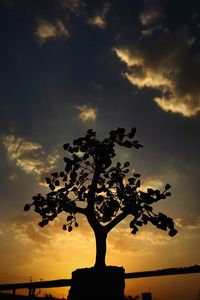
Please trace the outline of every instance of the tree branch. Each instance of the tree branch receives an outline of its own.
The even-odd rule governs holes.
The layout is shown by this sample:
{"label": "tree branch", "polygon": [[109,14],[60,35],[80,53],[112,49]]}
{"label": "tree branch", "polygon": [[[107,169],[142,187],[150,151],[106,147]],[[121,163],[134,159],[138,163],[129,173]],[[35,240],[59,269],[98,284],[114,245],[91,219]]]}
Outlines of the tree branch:
{"label": "tree branch", "polygon": [[124,219],[131,213],[127,211],[125,211],[123,212],[118,215],[109,223],[105,226],[106,231],[109,232],[111,230],[119,223]]}
{"label": "tree branch", "polygon": [[94,211],[95,198],[95,194],[97,189],[97,185],[101,171],[99,166],[96,163],[96,170],[95,170],[89,190],[88,195],[88,199],[87,197],[88,203],[86,209],[86,214],[88,222],[93,229],[94,231],[102,227],[103,229],[103,227],[98,221],[96,218]]}
{"label": "tree branch", "polygon": [[76,212],[81,214],[86,215],[86,208],[84,208],[76,206]]}

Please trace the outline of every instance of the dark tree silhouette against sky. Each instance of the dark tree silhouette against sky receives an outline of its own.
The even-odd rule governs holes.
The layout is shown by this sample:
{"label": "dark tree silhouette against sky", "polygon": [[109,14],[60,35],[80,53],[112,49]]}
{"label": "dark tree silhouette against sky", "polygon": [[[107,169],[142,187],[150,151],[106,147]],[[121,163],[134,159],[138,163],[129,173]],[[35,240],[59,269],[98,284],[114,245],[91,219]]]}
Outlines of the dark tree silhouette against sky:
{"label": "dark tree silhouette against sky", "polygon": [[51,173],[51,176],[46,178],[46,183],[48,184],[51,191],[44,196],[40,194],[33,196],[33,203],[25,205],[24,210],[28,211],[32,205],[36,213],[41,214],[42,220],[39,224],[42,228],[53,220],[62,212],[67,212],[66,224],[63,225],[63,229],[71,232],[73,228],[78,226],[77,214],[81,214],[85,215],[89,224],[94,232],[96,243],[96,255],[95,268],[103,268],[107,265],[105,263],[106,249],[106,239],[108,234],[114,227],[128,216],[133,216],[130,224],[131,234],[135,235],[141,227],[149,222],[159,229],[168,231],[169,236],[173,237],[177,232],[174,226],[173,220],[161,212],[155,213],[152,206],[154,203],[165,199],[172,195],[169,191],[170,185],[166,184],[163,191],[148,188],[145,192],[141,188],[140,174],[135,173],[130,174],[129,169],[130,163],[127,161],[123,163],[119,162],[115,159],[117,147],[124,147],[131,150],[143,147],[135,138],[136,129],[133,127],[129,133],[123,127],[118,129],[110,131],[109,136],[101,141],[96,138],[96,133],[90,128],[85,136],[74,140],[72,145],[67,142],[63,147],[67,154],[64,158],[65,168],[63,171]]}

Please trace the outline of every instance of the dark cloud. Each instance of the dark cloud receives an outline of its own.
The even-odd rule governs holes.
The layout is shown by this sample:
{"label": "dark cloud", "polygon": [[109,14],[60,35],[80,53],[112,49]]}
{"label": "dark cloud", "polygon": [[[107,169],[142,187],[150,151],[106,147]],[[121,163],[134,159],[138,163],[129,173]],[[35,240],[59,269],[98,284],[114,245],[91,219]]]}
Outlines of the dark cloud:
{"label": "dark cloud", "polygon": [[2,141],[4,145],[9,159],[15,162],[18,167],[22,169],[25,173],[30,174],[36,175],[39,179],[54,169],[59,157],[58,152],[51,155],[46,154],[42,148],[42,146],[37,143],[32,142],[25,139],[21,137],[17,137],[11,134],[12,135],[2,135]]}
{"label": "dark cloud", "polygon": [[[137,41],[129,39],[118,45],[115,50],[119,58],[126,64],[127,68],[124,75],[131,83],[140,89],[149,88],[154,89],[158,91],[158,96],[154,98],[155,102],[164,110],[170,112],[179,113],[184,116],[191,117],[197,115],[200,110],[200,91],[198,81],[200,74],[200,58],[198,48],[199,39],[198,35],[191,32],[191,28],[195,26],[192,22],[189,23],[194,12],[191,12],[187,19],[188,23],[183,23],[182,19],[173,26],[168,26],[171,16],[166,14],[167,9],[171,1],[158,2],[158,1],[145,2],[144,7],[140,14],[140,19],[141,25],[139,25],[141,32],[140,37]],[[179,11],[177,11],[177,21],[179,18]],[[183,9],[187,10],[187,4]],[[156,3],[159,2],[159,7]]]}
{"label": "dark cloud", "polygon": [[66,8],[70,11],[78,15],[79,15],[80,11],[84,8],[85,4],[85,1],[81,0],[57,0],[57,1],[62,7],[66,9]]}
{"label": "dark cloud", "polygon": [[178,227],[185,229],[193,230],[197,230],[199,233],[200,227],[200,216],[190,215],[188,216],[183,217],[185,218],[180,218],[176,219],[176,223]]}
{"label": "dark cloud", "polygon": [[[83,135],[91,127],[96,131],[98,137],[105,138],[110,130],[120,126],[126,128],[137,127],[136,137],[145,147],[139,151],[126,151],[127,149],[117,148],[117,159],[122,162],[129,160],[131,164],[131,171],[141,173],[143,187],[162,188],[168,181],[172,186],[172,197],[167,201],[158,202],[158,209],[176,219],[181,234],[172,241],[164,232],[154,231],[149,226],[135,237],[130,234],[128,221],[122,224],[110,235],[108,243],[111,255],[117,260],[121,255],[128,265],[132,260],[132,253],[138,257],[138,269],[142,255],[151,268],[155,262],[164,260],[166,256],[171,264],[171,253],[179,252],[179,263],[190,262],[189,253],[198,237],[197,232],[199,225],[199,193],[198,189],[199,171],[199,121],[198,117],[199,105],[199,29],[200,19],[197,1],[149,0],[120,1],[66,0],[18,1],[4,0],[0,11],[1,25],[0,73],[2,86],[0,92],[1,106],[0,117],[2,141],[0,145],[2,154],[0,179],[1,216],[0,243],[3,267],[6,271],[8,260],[16,267],[24,266],[43,259],[48,263],[60,257],[65,258],[71,269],[93,251],[94,235],[85,218],[78,216],[79,227],[70,234],[62,231],[62,226],[66,219],[65,215],[43,229],[38,226],[39,216],[30,218],[18,214],[34,194],[47,192],[45,186],[38,186],[37,180],[49,173],[59,164],[58,157],[54,150],[58,149],[63,167],[63,144]],[[191,214],[196,217],[190,220],[186,217]],[[16,214],[15,218],[9,218],[12,213]],[[127,256],[131,257],[130,261],[126,261]],[[191,260],[198,258],[198,253]]]}

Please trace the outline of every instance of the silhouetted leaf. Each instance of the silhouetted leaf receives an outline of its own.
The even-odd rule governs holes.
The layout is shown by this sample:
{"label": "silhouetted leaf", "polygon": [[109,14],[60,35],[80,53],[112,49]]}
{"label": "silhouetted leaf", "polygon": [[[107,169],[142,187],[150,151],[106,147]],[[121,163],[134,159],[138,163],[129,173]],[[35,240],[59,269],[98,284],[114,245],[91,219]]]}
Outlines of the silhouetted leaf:
{"label": "silhouetted leaf", "polygon": [[168,196],[166,197],[171,196],[171,192],[167,192],[166,194],[165,192],[165,196]]}
{"label": "silhouetted leaf", "polygon": [[132,220],[129,225],[131,229],[132,228],[135,226],[135,220]]}
{"label": "silhouetted leaf", "polygon": [[166,215],[160,212],[159,211],[158,217],[163,220],[167,220],[168,218]]}
{"label": "silhouetted leaf", "polygon": [[42,221],[37,224],[41,227],[43,227],[48,224],[49,220],[47,219],[43,219]]}
{"label": "silhouetted leaf", "polygon": [[150,220],[153,225],[157,225],[159,223],[159,219],[156,217],[150,217]]}
{"label": "silhouetted leaf", "polygon": [[30,204],[26,204],[24,207],[24,211],[29,211],[31,206]]}
{"label": "silhouetted leaf", "polygon": [[135,178],[129,178],[128,181],[130,185],[131,183],[131,185],[135,183]]}
{"label": "silhouetted leaf", "polygon": [[131,232],[131,234],[136,234],[138,230],[139,229],[135,226],[134,226]]}
{"label": "silhouetted leaf", "polygon": [[59,177],[58,176],[58,172],[53,172],[51,175],[55,178]]}
{"label": "silhouetted leaf", "polygon": [[136,221],[135,225],[136,223],[136,225],[141,227],[143,224],[141,221]]}
{"label": "silhouetted leaf", "polygon": [[67,230],[67,227],[65,223],[63,226],[63,230]]}
{"label": "silhouetted leaf", "polygon": [[165,190],[169,190],[171,187],[171,185],[167,184],[165,186]]}
{"label": "silhouetted leaf", "polygon": [[143,145],[137,143],[137,144],[132,145],[135,147],[133,148],[140,149],[138,148],[143,148]]}
{"label": "silhouetted leaf", "polygon": [[60,184],[59,180],[56,180],[55,182],[55,186],[59,186]]}
{"label": "silhouetted leaf", "polygon": [[117,135],[116,131],[112,130],[111,132],[110,130],[109,136],[110,134],[110,139],[115,140],[117,136]]}
{"label": "silhouetted leaf", "polygon": [[137,173],[134,173],[133,176],[137,178],[141,177],[141,175]]}
{"label": "silhouetted leaf", "polygon": [[131,148],[133,146],[132,142],[131,142],[127,140],[124,142],[124,146],[128,148]]}
{"label": "silhouetted leaf", "polygon": [[136,131],[136,128],[132,128],[130,134],[129,132],[128,136],[131,140],[135,135]]}
{"label": "silhouetted leaf", "polygon": [[37,224],[41,227],[44,227],[45,225],[43,222],[44,221],[42,221]]}
{"label": "silhouetted leaf", "polygon": [[73,153],[74,152],[73,147],[69,146],[68,148],[68,152]]}
{"label": "silhouetted leaf", "polygon": [[72,215],[68,215],[70,216],[67,216],[67,220],[68,222],[72,220],[74,217]]}
{"label": "silhouetted leaf", "polygon": [[148,223],[149,219],[149,217],[147,215],[143,214],[142,216],[142,220],[145,225]]}
{"label": "silhouetted leaf", "polygon": [[87,129],[87,133],[90,135],[95,135],[95,131],[94,133],[93,129],[89,129],[88,131]]}
{"label": "silhouetted leaf", "polygon": [[55,190],[55,186],[53,184],[49,184],[49,188],[53,191]]}
{"label": "silhouetted leaf", "polygon": [[140,187],[141,184],[140,180],[137,180],[136,185],[138,187]]}
{"label": "silhouetted leaf", "polygon": [[116,132],[117,132],[118,135],[124,135],[125,133],[125,129],[123,128],[119,128],[121,127],[117,128]]}
{"label": "silhouetted leaf", "polygon": [[165,231],[167,230],[167,226],[166,225],[161,223],[162,224],[157,224],[157,228],[158,228]]}
{"label": "silhouetted leaf", "polygon": [[69,146],[69,143],[67,143],[63,145],[64,150],[67,150]]}
{"label": "silhouetted leaf", "polygon": [[73,229],[74,228],[70,225],[68,228],[68,232],[71,232]]}
{"label": "silhouetted leaf", "polygon": [[153,193],[153,189],[149,188],[147,190],[148,194],[152,195]]}
{"label": "silhouetted leaf", "polygon": [[177,230],[173,228],[172,230],[171,228],[168,234],[170,234],[168,235],[172,237],[176,235],[177,234]]}
{"label": "silhouetted leaf", "polygon": [[65,175],[62,180],[64,181],[62,182],[66,182],[68,177],[66,176],[68,175]]}
{"label": "silhouetted leaf", "polygon": [[126,167],[130,166],[130,163],[128,161],[124,163],[124,167],[126,168]]}
{"label": "silhouetted leaf", "polygon": [[46,177],[46,183],[49,184],[51,183],[51,179],[48,177]]}

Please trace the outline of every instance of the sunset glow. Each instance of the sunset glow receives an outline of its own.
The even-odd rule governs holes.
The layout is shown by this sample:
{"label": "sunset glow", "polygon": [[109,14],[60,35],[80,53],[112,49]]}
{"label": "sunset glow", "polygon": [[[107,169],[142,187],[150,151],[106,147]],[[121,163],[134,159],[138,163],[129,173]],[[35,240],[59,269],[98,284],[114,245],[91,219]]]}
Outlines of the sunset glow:
{"label": "sunset glow", "polygon": [[[163,190],[166,183],[171,185],[172,196],[155,204],[155,211],[165,213],[173,218],[178,234],[172,238],[164,230],[157,230],[151,225],[143,226],[135,236],[131,234],[129,216],[108,234],[106,264],[116,266],[123,266],[126,273],[188,266],[200,264],[200,204],[199,200],[200,106],[200,71],[199,38],[200,18],[198,1],[164,1],[158,0],[96,1],[78,0],[28,1],[2,0],[0,6],[2,41],[1,45],[0,134],[0,254],[0,284],[70,278],[73,271],[79,268],[93,267],[95,260],[95,242],[94,235],[84,215],[77,216],[79,226],[70,233],[62,229],[66,219],[66,213],[61,213],[57,219],[42,228],[38,224],[42,219],[31,210],[27,213],[23,211],[24,204],[31,202],[32,196],[38,193],[45,195],[49,190],[44,178],[53,172],[62,170],[65,166],[63,159],[66,154],[63,148],[64,144],[84,135],[88,129],[93,128],[100,140],[107,137],[110,130],[122,127],[129,129],[136,126],[136,138],[144,147],[140,149],[127,149],[117,147],[117,155],[113,161],[130,162],[130,173],[141,173],[141,190],[145,191],[149,188]],[[200,289],[200,274],[155,277],[136,279],[127,279],[125,293],[134,296],[139,295],[143,292],[152,292],[156,300],[196,300]],[[66,297],[69,287],[42,291],[43,295],[48,292],[60,297]]]}

